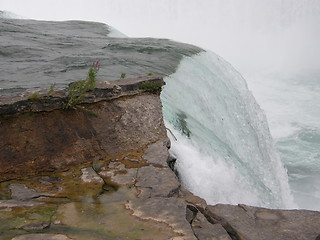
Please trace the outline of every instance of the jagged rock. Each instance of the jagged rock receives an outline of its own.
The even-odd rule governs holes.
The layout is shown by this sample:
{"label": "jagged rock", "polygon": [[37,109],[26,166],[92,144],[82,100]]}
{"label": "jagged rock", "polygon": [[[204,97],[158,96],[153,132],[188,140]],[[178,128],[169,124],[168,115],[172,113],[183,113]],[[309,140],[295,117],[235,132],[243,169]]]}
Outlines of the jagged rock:
{"label": "jagged rock", "polygon": [[28,231],[37,231],[42,230],[50,226],[50,222],[40,222],[38,223],[33,223],[22,227],[23,230]]}
{"label": "jagged rock", "polygon": [[136,188],[137,187],[142,190],[142,194],[138,197],[167,197],[172,196],[178,192],[180,184],[175,174],[171,170],[170,168],[158,168],[151,166],[147,166],[138,169]]}
{"label": "jagged rock", "polygon": [[144,154],[143,157],[147,162],[147,163],[152,164],[159,165],[164,167],[168,167],[167,160],[169,156],[167,145],[167,141],[162,141],[162,140],[152,144],[148,145],[147,149],[146,149]]}
{"label": "jagged rock", "polygon": [[186,206],[184,201],[180,199],[176,198],[163,198],[153,197],[155,198],[142,199],[138,199],[130,201],[126,206],[133,211],[133,215],[134,215],[142,219],[165,223],[169,225],[173,230],[173,231],[182,235],[180,239],[189,240],[196,240],[190,225],[186,219]]}
{"label": "jagged rock", "polygon": [[42,196],[41,195],[41,194],[36,192],[35,190],[27,188],[24,184],[14,183],[13,183],[9,185],[9,189],[11,190],[11,198],[15,200],[25,201],[28,200]]}
{"label": "jagged rock", "polygon": [[194,205],[197,209],[203,213],[207,205],[206,201],[203,199],[199,197],[194,195],[189,191],[181,187],[179,190],[179,197],[185,200],[186,202],[186,203]]}
{"label": "jagged rock", "polygon": [[103,184],[104,182],[102,178],[94,171],[92,167],[89,167],[81,169],[82,174],[81,176],[81,180],[86,183],[99,183]]}
{"label": "jagged rock", "polygon": [[245,240],[290,240],[294,239],[305,240],[311,240],[316,239],[320,232],[320,212],[301,210],[275,210],[243,205],[238,205],[238,206],[218,204],[214,206],[208,206],[206,210],[206,214],[211,220],[211,222],[219,222],[226,229],[228,233],[236,239]]}
{"label": "jagged rock", "polygon": [[226,231],[222,226],[221,224],[213,224],[209,223],[202,213],[198,212],[198,213],[192,222],[192,229],[196,236],[198,240],[232,240]]}
{"label": "jagged rock", "polygon": [[25,235],[21,235],[13,238],[12,240],[73,240],[65,235],[57,234],[27,234]]}
{"label": "jagged rock", "polygon": [[192,205],[187,205],[186,212],[186,220],[191,224],[193,220],[194,220],[197,215],[198,211],[198,209]]}

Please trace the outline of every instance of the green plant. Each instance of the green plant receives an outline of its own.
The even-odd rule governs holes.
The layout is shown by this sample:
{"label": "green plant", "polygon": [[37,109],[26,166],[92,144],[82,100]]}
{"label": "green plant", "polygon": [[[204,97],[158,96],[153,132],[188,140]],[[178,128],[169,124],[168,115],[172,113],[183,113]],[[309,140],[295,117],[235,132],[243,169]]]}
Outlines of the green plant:
{"label": "green plant", "polygon": [[68,100],[65,106],[66,109],[75,108],[77,104],[81,102],[85,96],[86,92],[91,91],[95,88],[96,80],[96,75],[99,69],[100,65],[98,61],[97,61],[93,63],[93,66],[91,66],[88,72],[88,75],[86,80],[80,80],[76,82],[69,84],[68,91]]}
{"label": "green plant", "polygon": [[40,96],[39,92],[36,92],[32,93],[30,96],[29,94],[28,100],[32,101],[36,101],[40,100]]}
{"label": "green plant", "polygon": [[46,97],[47,97],[51,96],[54,91],[56,84],[55,83],[51,85],[46,95]]}
{"label": "green plant", "polygon": [[121,73],[121,74],[120,78],[123,79],[126,77],[126,73]]}
{"label": "green plant", "polygon": [[162,88],[162,84],[161,83],[147,82],[149,81],[145,82],[144,82],[140,84],[139,88],[147,92],[153,93],[154,94],[158,94],[160,93]]}
{"label": "green plant", "polygon": [[153,73],[148,73],[147,76],[153,76]]}

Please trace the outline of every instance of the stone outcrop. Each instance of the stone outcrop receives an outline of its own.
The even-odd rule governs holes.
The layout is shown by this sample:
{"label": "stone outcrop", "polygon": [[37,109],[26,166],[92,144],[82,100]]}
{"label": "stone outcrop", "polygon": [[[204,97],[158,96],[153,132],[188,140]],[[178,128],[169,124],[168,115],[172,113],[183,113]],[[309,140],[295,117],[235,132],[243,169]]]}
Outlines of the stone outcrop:
{"label": "stone outcrop", "polygon": [[147,94],[139,88],[140,84],[147,81],[159,84],[164,84],[162,78],[140,77],[141,78],[128,79],[111,82],[98,82],[97,86],[93,92],[88,93],[80,106],[74,110],[68,110],[62,109],[62,105],[66,101],[65,90],[59,90],[50,97],[46,97],[44,92],[37,100],[27,100],[30,92],[20,96],[0,99],[0,181],[9,179],[36,175],[40,173],[66,170],[70,167],[102,158],[108,158],[144,147],[151,142],[166,138],[166,132],[163,124],[161,103],[158,94]]}

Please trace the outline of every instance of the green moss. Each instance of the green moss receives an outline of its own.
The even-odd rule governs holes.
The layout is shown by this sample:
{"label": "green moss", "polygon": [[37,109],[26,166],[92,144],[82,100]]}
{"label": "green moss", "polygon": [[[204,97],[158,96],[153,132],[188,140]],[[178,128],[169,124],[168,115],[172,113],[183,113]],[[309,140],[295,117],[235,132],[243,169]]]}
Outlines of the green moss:
{"label": "green moss", "polygon": [[144,82],[140,84],[139,88],[147,92],[153,93],[154,94],[158,94],[160,93],[162,88],[162,84],[161,83],[147,82],[149,81],[145,82]]}

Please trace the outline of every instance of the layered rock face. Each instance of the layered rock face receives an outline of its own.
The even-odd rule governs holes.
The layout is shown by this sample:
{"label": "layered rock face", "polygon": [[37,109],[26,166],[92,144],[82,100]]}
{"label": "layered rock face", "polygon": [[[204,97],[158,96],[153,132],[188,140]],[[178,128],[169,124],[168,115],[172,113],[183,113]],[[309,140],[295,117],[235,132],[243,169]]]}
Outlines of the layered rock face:
{"label": "layered rock face", "polygon": [[61,107],[65,100],[64,92],[57,93],[55,97],[39,99],[31,101],[26,99],[27,96],[14,99],[0,99],[0,113],[2,109],[0,133],[1,138],[0,145],[0,181],[19,177],[23,177],[56,170],[63,171],[70,167],[101,158],[106,158],[136,150],[160,139],[166,139],[166,132],[163,124],[161,103],[158,95],[145,93],[139,89],[139,84],[147,80],[159,84],[163,84],[162,79],[154,78],[139,78],[117,81],[117,84],[108,82],[100,82],[94,92],[90,93],[83,102],[84,105],[74,110],[66,110]]}

